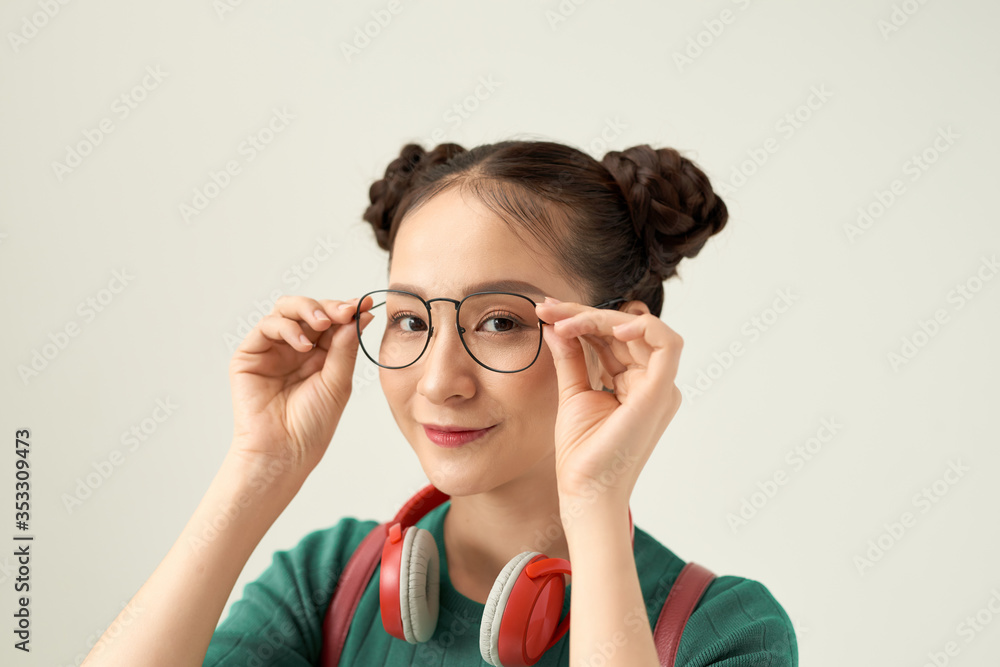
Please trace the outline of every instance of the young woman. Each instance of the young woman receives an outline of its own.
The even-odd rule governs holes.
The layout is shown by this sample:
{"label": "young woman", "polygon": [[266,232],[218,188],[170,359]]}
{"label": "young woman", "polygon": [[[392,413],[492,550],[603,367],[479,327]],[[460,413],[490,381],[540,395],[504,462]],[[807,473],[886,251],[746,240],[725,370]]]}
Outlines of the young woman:
{"label": "young woman", "polygon": [[[664,281],[727,223],[727,209],[700,168],[674,150],[641,145],[597,159],[554,142],[507,141],[468,150],[446,143],[429,151],[410,143],[372,187],[366,215],[380,247],[389,251],[389,282],[347,302],[284,295],[241,344],[230,363],[236,433],[223,465],[174,547],[88,657],[86,665],[315,665],[336,646],[341,665],[660,665],[653,628],[685,562],[631,522],[629,499],[637,478],[682,402],[675,380],[683,339],[660,319]],[[395,421],[417,456],[436,496],[415,495],[410,521],[390,532],[379,521],[342,518],[334,527],[309,533],[294,549],[282,551],[216,629],[222,609],[252,550],[324,455],[348,400],[359,348],[365,364],[374,362]],[[787,614],[762,583],[733,575],[712,579],[692,608],[676,653],[676,665],[793,667],[799,660],[794,630]],[[506,608],[534,582],[533,637],[519,640]],[[370,535],[382,563],[372,572],[344,568]],[[351,622],[337,642],[328,619],[339,613]],[[330,601],[335,590],[354,587],[358,598]]]}

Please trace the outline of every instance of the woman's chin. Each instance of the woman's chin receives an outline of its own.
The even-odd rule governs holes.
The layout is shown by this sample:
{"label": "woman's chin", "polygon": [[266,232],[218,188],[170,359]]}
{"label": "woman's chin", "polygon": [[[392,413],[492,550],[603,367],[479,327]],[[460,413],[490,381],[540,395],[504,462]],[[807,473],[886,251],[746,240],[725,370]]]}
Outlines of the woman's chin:
{"label": "woman's chin", "polygon": [[429,462],[430,466],[424,464],[424,470],[429,482],[434,485],[437,489],[450,496],[463,496],[479,494],[490,488],[489,481],[482,472],[472,467],[451,461],[438,459]]}

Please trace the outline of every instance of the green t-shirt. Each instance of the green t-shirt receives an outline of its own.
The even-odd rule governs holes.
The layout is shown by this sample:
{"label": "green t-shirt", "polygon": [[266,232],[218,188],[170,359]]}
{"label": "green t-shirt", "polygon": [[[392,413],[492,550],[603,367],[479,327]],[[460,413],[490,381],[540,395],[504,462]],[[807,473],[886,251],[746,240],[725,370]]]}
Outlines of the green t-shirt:
{"label": "green t-shirt", "polygon": [[[338,577],[361,540],[380,522],[342,518],[335,526],[309,533],[293,549],[275,552],[271,566],[256,580],[246,585],[242,599],[234,602],[227,617],[215,629],[203,666],[257,667],[267,665],[299,667],[319,664],[323,621]],[[676,667],[718,666],[723,667],[798,667],[798,650],[794,629],[788,615],[763,584],[740,576],[720,576],[710,584],[686,625],[677,654]],[[377,566],[353,617],[340,663],[344,666],[384,666],[464,667],[487,664],[479,653],[479,632],[484,606],[458,592],[450,583],[443,537],[443,519],[450,506],[450,499],[432,510],[415,524],[432,532],[440,554],[439,618],[434,634],[426,643],[412,644],[388,634],[382,624],[379,607],[379,571]],[[685,562],[635,525],[635,559],[650,627],[654,628],[667,595]],[[569,631],[535,664],[539,667],[569,666]],[[563,616],[570,610],[572,584],[566,588]]]}

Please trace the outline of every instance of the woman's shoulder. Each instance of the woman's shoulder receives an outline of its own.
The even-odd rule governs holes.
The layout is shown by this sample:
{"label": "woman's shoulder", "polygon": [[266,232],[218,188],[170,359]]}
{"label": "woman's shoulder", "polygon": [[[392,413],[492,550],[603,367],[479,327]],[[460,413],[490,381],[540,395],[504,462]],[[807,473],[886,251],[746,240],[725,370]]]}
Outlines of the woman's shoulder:
{"label": "woman's shoulder", "polygon": [[346,516],[339,519],[336,523],[323,528],[314,529],[301,537],[295,545],[289,549],[278,551],[273,555],[275,559],[290,559],[298,565],[308,567],[318,565],[340,564],[342,568],[367,535],[382,522],[371,519],[364,519],[352,516]]}
{"label": "woman's shoulder", "polygon": [[[375,529],[383,524],[389,525],[392,521],[360,518],[353,516],[343,516],[333,525],[313,530],[299,539],[295,546],[288,550],[276,552],[274,556],[276,562],[282,560],[288,565],[309,568],[312,573],[317,567],[332,568],[338,573],[342,570],[366,537]],[[430,510],[416,522],[417,526],[433,530],[439,530],[448,502]]]}
{"label": "woman's shoulder", "polygon": [[[795,667],[798,663],[798,649],[794,628],[788,614],[765,584],[755,579],[731,574],[719,574],[722,570],[710,563],[700,563],[716,574],[699,601],[685,626],[677,656],[677,664],[691,665],[712,664],[725,659],[740,656],[745,660],[756,659],[775,667]],[[655,627],[666,599],[687,562],[647,533],[636,527],[636,564],[651,626]],[[757,664],[752,662],[725,662],[734,665]]]}
{"label": "woman's shoulder", "polygon": [[351,555],[367,534],[380,523],[374,520],[362,520],[355,517],[343,517],[331,526],[311,531],[290,548],[274,552],[271,563],[259,577],[245,586],[242,597],[234,602],[229,613],[214,631],[203,665],[250,664],[266,651],[275,652],[275,647],[269,643],[274,633],[282,640],[280,655],[291,664],[314,664],[321,652],[321,627],[334,589]]}

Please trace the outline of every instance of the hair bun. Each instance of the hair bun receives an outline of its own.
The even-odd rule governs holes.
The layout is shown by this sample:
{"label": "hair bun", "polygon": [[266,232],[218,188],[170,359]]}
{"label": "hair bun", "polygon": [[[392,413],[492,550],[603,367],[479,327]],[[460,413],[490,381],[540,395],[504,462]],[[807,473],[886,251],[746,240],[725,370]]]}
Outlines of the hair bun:
{"label": "hair bun", "polygon": [[398,157],[388,164],[384,177],[374,182],[369,189],[370,204],[365,211],[362,218],[371,224],[374,230],[378,244],[384,250],[390,250],[389,234],[395,218],[408,194],[431,167],[446,163],[454,156],[466,152],[462,146],[452,143],[440,144],[429,152],[425,151],[419,144],[409,143],[402,148]]}
{"label": "hair bun", "polygon": [[649,272],[661,282],[676,273],[676,266],[683,258],[696,256],[711,236],[722,230],[728,218],[726,204],[713,190],[708,178],[694,163],[671,148],[652,149],[647,143],[619,151],[608,152],[601,161],[621,189],[628,207],[635,231],[646,247],[649,260]]}

